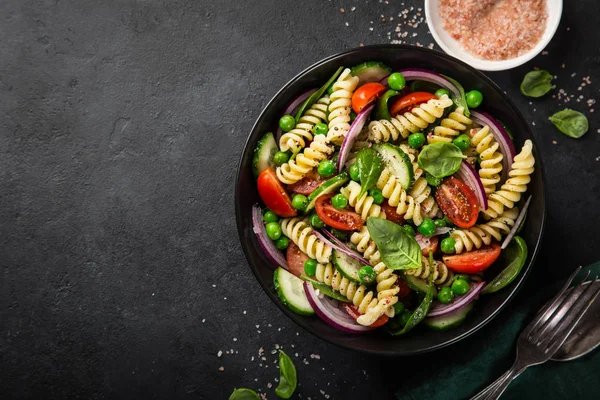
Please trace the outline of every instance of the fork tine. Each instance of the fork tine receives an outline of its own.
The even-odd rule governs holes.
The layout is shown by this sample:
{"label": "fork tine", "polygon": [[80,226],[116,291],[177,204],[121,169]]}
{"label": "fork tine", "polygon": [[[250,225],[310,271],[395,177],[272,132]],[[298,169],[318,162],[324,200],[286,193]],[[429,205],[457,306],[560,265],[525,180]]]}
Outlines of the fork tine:
{"label": "fork tine", "polygon": [[545,352],[556,351],[563,343],[579,321],[596,299],[600,293],[600,287],[594,290],[593,289],[598,280],[598,276],[596,276],[569,311],[581,307],[575,318],[571,320],[567,318],[563,318],[558,325],[544,342],[546,343],[546,347]]}
{"label": "fork tine", "polygon": [[532,333],[536,328],[542,324],[547,321],[557,308],[557,305],[560,299],[569,287],[572,281],[575,277],[581,270],[583,266],[579,266],[572,274],[567,280],[561,289],[555,297],[541,310],[530,324],[524,330],[523,334],[527,335],[527,337],[531,337]]}

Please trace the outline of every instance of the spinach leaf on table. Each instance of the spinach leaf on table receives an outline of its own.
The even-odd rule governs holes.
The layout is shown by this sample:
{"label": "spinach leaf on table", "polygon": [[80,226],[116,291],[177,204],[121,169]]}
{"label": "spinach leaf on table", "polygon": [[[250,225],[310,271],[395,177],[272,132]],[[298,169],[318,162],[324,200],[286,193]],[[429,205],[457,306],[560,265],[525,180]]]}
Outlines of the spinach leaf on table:
{"label": "spinach leaf on table", "polygon": [[414,238],[408,235],[402,227],[397,224],[382,218],[370,217],[367,220],[367,227],[369,234],[377,247],[385,264],[392,270],[403,270],[407,269],[420,268],[422,256],[420,247]]}
{"label": "spinach leaf on table", "polygon": [[437,178],[443,178],[452,175],[460,168],[462,161],[466,157],[458,147],[452,143],[438,142],[424,146],[418,157],[418,164],[427,172]]}
{"label": "spinach leaf on table", "polygon": [[281,350],[279,350],[279,358],[280,378],[278,387],[275,390],[276,393],[280,398],[287,399],[291,397],[297,386],[297,375],[295,366],[293,362],[289,356]]}
{"label": "spinach leaf on table", "polygon": [[250,389],[244,388],[240,388],[238,389],[234,389],[233,393],[230,395],[229,400],[260,400],[260,398],[256,392]]}
{"label": "spinach leaf on table", "polygon": [[580,138],[587,132],[589,127],[587,119],[585,115],[577,111],[573,110],[567,108],[552,115],[549,119],[561,132],[567,136],[574,138]]}
{"label": "spinach leaf on table", "polygon": [[357,155],[357,165],[358,165],[361,188],[359,198],[371,188],[375,185],[383,169],[383,163],[378,153],[374,150],[370,148],[362,148]]}
{"label": "spinach leaf on table", "polygon": [[549,92],[552,88],[552,75],[548,71],[544,70],[535,70],[527,73],[524,78],[520,86],[520,90],[522,94],[529,97],[538,98],[544,95]]}

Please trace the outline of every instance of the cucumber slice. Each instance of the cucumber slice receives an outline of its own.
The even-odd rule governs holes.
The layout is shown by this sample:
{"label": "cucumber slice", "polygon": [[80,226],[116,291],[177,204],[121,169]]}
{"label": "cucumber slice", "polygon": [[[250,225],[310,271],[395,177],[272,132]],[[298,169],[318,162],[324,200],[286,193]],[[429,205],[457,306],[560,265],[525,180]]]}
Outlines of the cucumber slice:
{"label": "cucumber slice", "polygon": [[338,271],[345,277],[351,281],[358,283],[361,283],[358,276],[358,271],[363,265],[359,262],[353,258],[337,250],[333,250],[332,256],[332,260],[333,264]]}
{"label": "cucumber slice", "polygon": [[305,211],[307,212],[311,210],[315,207],[316,199],[322,195],[332,193],[336,191],[340,188],[350,179],[347,173],[344,172],[329,179],[322,184],[316,189],[308,196],[309,203],[307,206]]}
{"label": "cucumber slice", "polygon": [[[410,288],[421,293],[427,294],[428,289],[428,283],[424,280],[416,277],[412,275],[402,275],[405,281]],[[437,294],[437,290],[435,286],[431,286],[435,297]]]}
{"label": "cucumber slice", "polygon": [[359,77],[359,86],[366,83],[373,82],[378,82],[387,76],[391,74],[392,69],[386,65],[380,62],[373,61],[369,61],[355,66],[351,68],[351,74],[354,76]]}
{"label": "cucumber slice", "polygon": [[311,283],[314,288],[318,290],[325,295],[335,300],[342,302],[350,302],[350,300],[344,296],[339,293],[335,291],[330,287],[316,280],[305,275],[301,275],[301,279]]}
{"label": "cucumber slice", "polygon": [[284,304],[293,311],[302,315],[313,315],[315,313],[308,300],[303,285],[303,280],[290,273],[281,267],[279,267],[275,270],[273,279],[275,288],[283,304]]}
{"label": "cucumber slice", "polygon": [[385,167],[388,167],[394,176],[398,178],[403,189],[408,190],[413,183],[414,175],[413,167],[409,157],[402,149],[394,145],[387,143],[373,145],[373,147],[381,157]]}
{"label": "cucumber slice", "polygon": [[273,160],[274,155],[279,151],[279,149],[272,132],[268,132],[258,142],[254,152],[253,163],[253,172],[255,177],[256,177],[267,168],[274,168],[275,164]]}
{"label": "cucumber slice", "polygon": [[437,331],[444,331],[456,327],[462,323],[466,319],[467,315],[471,312],[474,307],[474,302],[472,302],[450,314],[442,316],[424,319],[423,323],[430,328]]}

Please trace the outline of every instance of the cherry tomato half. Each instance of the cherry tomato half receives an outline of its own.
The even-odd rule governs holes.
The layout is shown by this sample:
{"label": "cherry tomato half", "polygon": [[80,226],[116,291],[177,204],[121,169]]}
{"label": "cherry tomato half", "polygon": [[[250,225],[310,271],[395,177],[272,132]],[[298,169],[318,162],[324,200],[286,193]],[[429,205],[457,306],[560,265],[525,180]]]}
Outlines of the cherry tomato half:
{"label": "cherry tomato half", "polygon": [[443,262],[454,272],[466,274],[474,274],[483,271],[493,264],[499,256],[501,252],[501,247],[499,243],[494,242],[489,246],[476,250],[460,254],[454,255],[443,256]]}
{"label": "cherry tomato half", "polygon": [[455,177],[450,177],[445,179],[437,189],[435,194],[435,198],[443,213],[449,218],[451,222],[461,228],[471,228],[477,221],[479,211],[476,197],[473,191],[464,183],[459,179]]}
{"label": "cherry tomato half", "polygon": [[418,105],[426,102],[437,97],[431,93],[425,92],[412,92],[400,98],[394,102],[390,108],[390,115],[393,117],[401,113],[409,111],[414,107]]}
{"label": "cherry tomato half", "polygon": [[310,257],[300,250],[301,249],[290,240],[286,254],[286,259],[288,266],[289,272],[298,277],[304,273],[304,265],[309,258]]}
{"label": "cherry tomato half", "polygon": [[257,182],[258,191],[261,198],[267,207],[277,215],[283,217],[292,217],[297,215],[297,211],[292,206],[292,202],[284,187],[278,179],[272,168],[267,168],[259,176]]}
{"label": "cherry tomato half", "polygon": [[364,224],[364,222],[359,214],[346,209],[339,210],[332,206],[331,199],[335,194],[330,194],[326,195],[323,195],[317,198],[315,206],[317,214],[325,224],[337,229],[346,231],[355,230],[359,230]]}
{"label": "cherry tomato half", "polygon": [[325,181],[315,170],[311,170],[303,179],[291,185],[288,185],[288,189],[293,192],[305,195],[309,195]]}
{"label": "cherry tomato half", "polygon": [[429,251],[432,251],[434,253],[437,251],[439,240],[437,236],[426,237],[419,233],[415,235],[415,239],[419,245],[422,251],[422,255],[428,257],[429,255]]}
{"label": "cherry tomato half", "polygon": [[402,225],[404,222],[404,216],[397,213],[397,207],[394,207],[390,205],[386,200],[381,206],[381,207],[384,211],[386,216],[386,219],[392,222]]}
{"label": "cherry tomato half", "polygon": [[352,96],[352,107],[355,113],[359,114],[358,113],[365,107],[376,100],[382,93],[386,91],[386,87],[382,84],[375,82],[367,83],[357,88]]}
{"label": "cherry tomato half", "polygon": [[[344,307],[345,311],[354,319],[358,319],[361,315],[358,311],[357,307],[352,304],[348,303],[344,303],[343,307]],[[372,324],[369,326],[372,328],[377,328],[385,324],[390,319],[385,314],[380,317]]]}

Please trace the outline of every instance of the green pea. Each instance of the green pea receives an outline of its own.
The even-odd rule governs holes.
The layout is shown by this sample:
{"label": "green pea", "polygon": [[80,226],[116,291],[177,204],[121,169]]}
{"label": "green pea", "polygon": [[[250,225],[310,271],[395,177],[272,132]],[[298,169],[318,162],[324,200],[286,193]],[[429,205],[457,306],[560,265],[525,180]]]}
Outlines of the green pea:
{"label": "green pea", "polygon": [[333,228],[332,227],[331,232],[337,239],[338,239],[342,241],[347,241],[348,237],[348,232],[346,231],[340,230]]}
{"label": "green pea", "polygon": [[464,152],[465,151],[470,147],[471,141],[468,135],[464,134],[461,134],[453,140],[453,144],[457,146],[460,150]]}
{"label": "green pea", "polygon": [[372,198],[373,196],[373,202],[378,205],[381,205],[384,201],[385,200],[383,196],[382,191],[378,189],[371,189],[369,192],[369,194]]}
{"label": "green pea", "polygon": [[422,147],[425,142],[425,136],[422,132],[418,132],[410,135],[409,135],[408,139],[408,143],[410,147],[417,149],[421,147]]}
{"label": "green pea", "polygon": [[446,222],[442,219],[436,219],[435,221],[434,219],[434,223],[436,227],[437,228],[446,227]]}
{"label": "green pea", "polygon": [[455,244],[456,244],[455,240],[451,237],[447,237],[442,240],[441,244],[441,248],[442,252],[447,254],[451,254],[455,252]]}
{"label": "green pea", "polygon": [[335,172],[336,168],[334,163],[330,160],[322,160],[319,164],[317,170],[318,174],[325,178],[331,177]]}
{"label": "green pea", "polygon": [[400,320],[403,326],[407,324],[412,315],[412,312],[408,310],[406,310],[401,314],[400,319]]}
{"label": "green pea", "polygon": [[459,280],[454,280],[454,281],[451,286],[451,289],[454,295],[462,295],[466,294],[469,290],[470,286],[468,281],[461,279],[457,279]]}
{"label": "green pea", "polygon": [[405,88],[406,82],[405,78],[401,73],[397,72],[391,74],[388,78],[388,85],[391,89],[396,90],[401,90]]}
{"label": "green pea", "polygon": [[309,220],[310,225],[314,227],[319,229],[324,228],[325,224],[318,215],[314,212],[310,215]]}
{"label": "green pea", "polygon": [[454,295],[450,287],[444,287],[439,290],[439,291],[437,296],[439,301],[444,304],[447,304],[452,302],[454,298]]}
{"label": "green pea", "polygon": [[280,226],[278,222],[271,222],[266,225],[265,229],[268,236],[271,240],[276,240],[280,238],[282,234],[282,231]]}
{"label": "green pea", "polygon": [[476,108],[482,103],[483,97],[481,92],[477,90],[472,90],[466,94],[466,98],[467,104],[469,108]]}
{"label": "green pea", "polygon": [[348,200],[343,194],[339,193],[333,197],[331,201],[333,206],[337,209],[339,210],[343,209],[348,206]]}
{"label": "green pea", "polygon": [[292,207],[297,210],[299,211],[303,211],[306,207],[308,204],[308,199],[305,195],[299,194],[295,194],[292,200]]}
{"label": "green pea", "polygon": [[455,227],[455,224],[446,216],[444,216],[443,220],[445,221],[447,226],[451,227]]}
{"label": "green pea", "polygon": [[366,266],[361,267],[358,272],[358,277],[361,283],[365,284],[366,285],[370,284],[374,282],[376,278],[376,273],[373,267],[365,265]]}
{"label": "green pea", "polygon": [[395,315],[399,316],[400,315],[405,311],[405,307],[403,303],[399,301],[398,302],[394,304]]}
{"label": "green pea", "polygon": [[463,274],[455,274],[454,276],[454,280],[464,280],[468,282],[470,281],[470,279],[469,275]]}
{"label": "green pea", "polygon": [[284,115],[284,116],[280,118],[279,125],[281,129],[285,132],[287,132],[295,128],[295,119],[293,116],[289,115]]}
{"label": "green pea", "polygon": [[279,221],[279,217],[272,211],[271,210],[267,210],[263,216],[264,222],[268,223],[273,222],[277,222]]}
{"label": "green pea", "polygon": [[407,225],[403,225],[402,227],[407,235],[414,237],[416,234],[414,229],[411,225],[405,224]]}
{"label": "green pea", "polygon": [[425,218],[422,222],[418,227],[418,232],[427,237],[430,237],[434,235],[436,227],[432,219],[430,218]]}
{"label": "green pea", "polygon": [[323,123],[318,123],[315,125],[315,129],[314,131],[315,135],[326,135],[328,132],[328,128],[327,124]]}
{"label": "green pea", "polygon": [[280,151],[278,151],[273,157],[273,159],[274,163],[278,166],[280,166],[289,161],[290,157],[289,153]]}
{"label": "green pea", "polygon": [[280,238],[275,241],[275,245],[278,249],[283,250],[287,249],[287,248],[289,244],[289,239],[285,236],[282,235]]}
{"label": "green pea", "polygon": [[312,259],[308,259],[304,264],[304,272],[305,272],[307,276],[315,276],[316,272],[317,264],[318,264],[316,260]]}
{"label": "green pea", "polygon": [[450,97],[450,91],[444,88],[440,88],[435,92],[435,96],[439,98],[445,95],[449,97]]}
{"label": "green pea", "polygon": [[357,164],[355,162],[349,169],[349,174],[351,179],[355,181],[359,181],[360,179],[359,169]]}
{"label": "green pea", "polygon": [[440,185],[442,181],[442,179],[434,176],[429,173],[426,173],[426,179],[429,185],[436,187]]}

